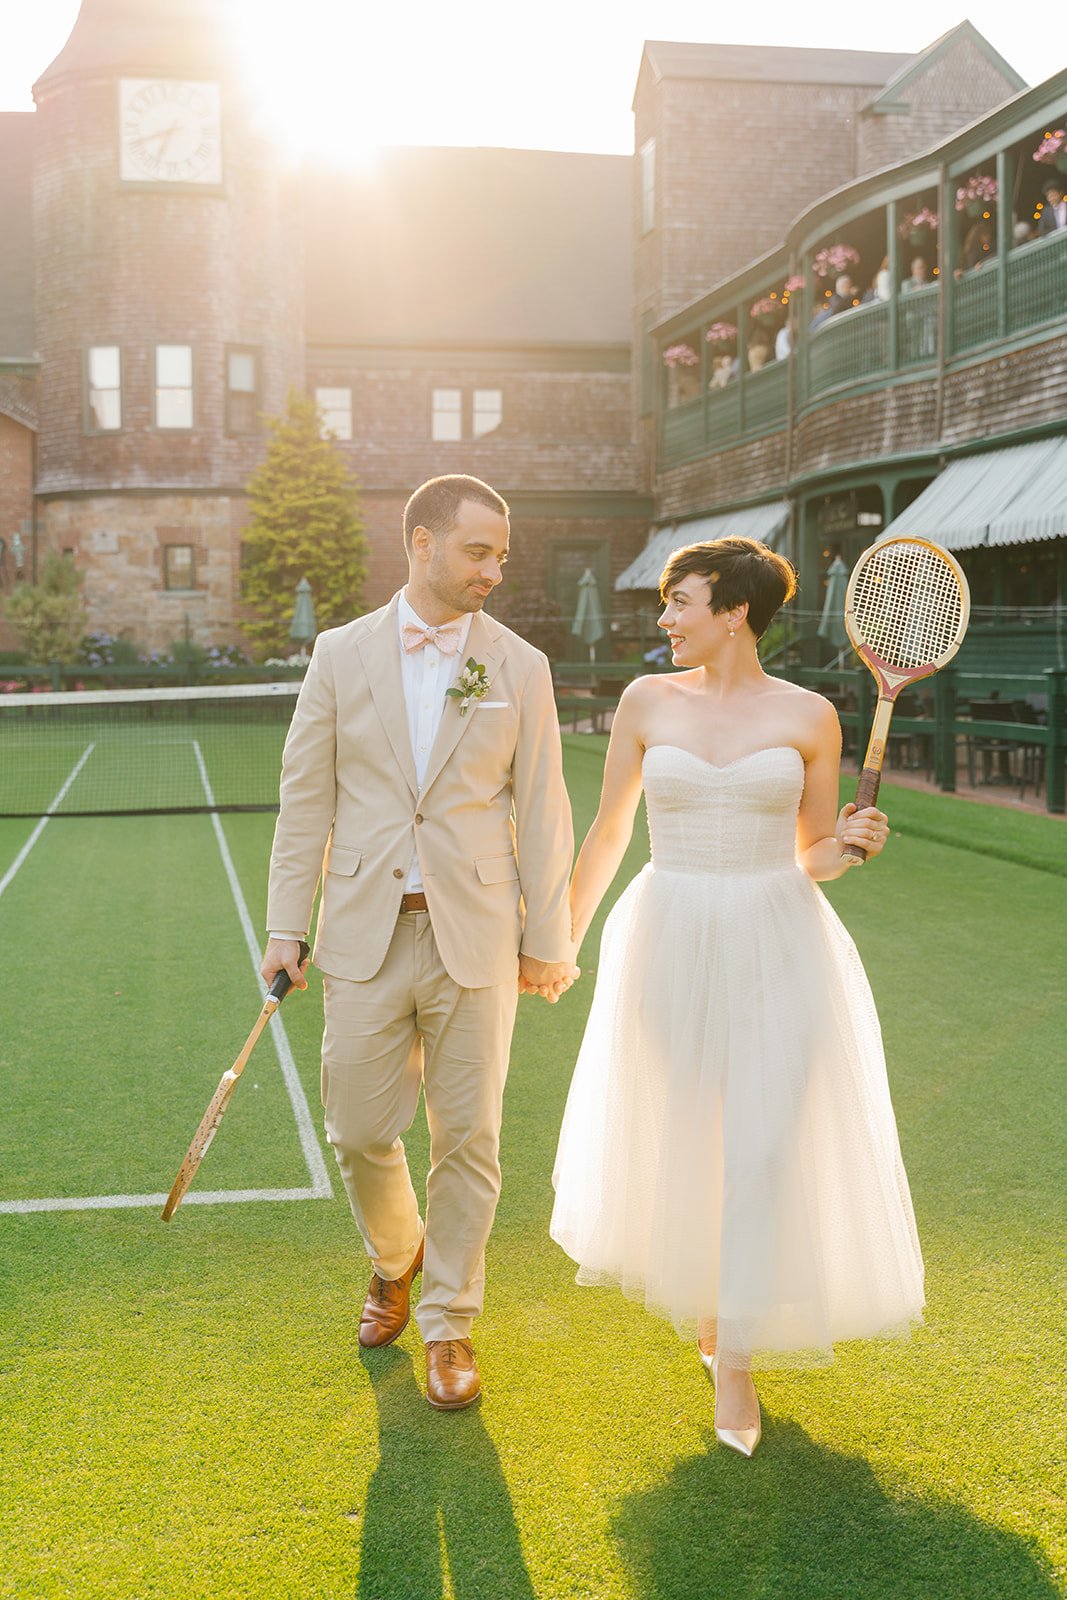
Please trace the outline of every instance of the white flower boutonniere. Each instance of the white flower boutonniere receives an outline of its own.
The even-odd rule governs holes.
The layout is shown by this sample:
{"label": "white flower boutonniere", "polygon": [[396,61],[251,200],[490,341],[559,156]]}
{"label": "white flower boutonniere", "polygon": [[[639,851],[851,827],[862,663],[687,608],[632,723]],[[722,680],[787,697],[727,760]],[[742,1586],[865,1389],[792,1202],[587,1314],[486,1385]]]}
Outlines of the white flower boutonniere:
{"label": "white flower boutonniere", "polygon": [[476,662],[472,656],[467,662],[460,674],[456,684],[446,691],[447,696],[459,700],[459,715],[466,715],[472,701],[482,699],[489,691],[490,683],[485,666]]}

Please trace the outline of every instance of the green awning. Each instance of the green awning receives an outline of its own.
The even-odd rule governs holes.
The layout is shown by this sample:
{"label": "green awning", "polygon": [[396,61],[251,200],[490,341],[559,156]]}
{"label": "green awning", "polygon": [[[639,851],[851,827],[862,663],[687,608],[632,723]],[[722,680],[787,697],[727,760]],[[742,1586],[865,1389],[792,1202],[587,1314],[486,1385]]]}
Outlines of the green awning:
{"label": "green awning", "polygon": [[758,539],[774,548],[788,525],[790,510],[787,501],[776,502],[678,523],[653,531],[641,553],[615,581],[615,590],[658,590],[660,576],[672,552],[686,545],[731,536],[744,536]]}
{"label": "green awning", "polygon": [[1067,438],[1056,438],[961,458],[950,463],[905,511],[885,528],[881,538],[909,535],[926,537],[951,550],[1034,542],[1067,535]]}

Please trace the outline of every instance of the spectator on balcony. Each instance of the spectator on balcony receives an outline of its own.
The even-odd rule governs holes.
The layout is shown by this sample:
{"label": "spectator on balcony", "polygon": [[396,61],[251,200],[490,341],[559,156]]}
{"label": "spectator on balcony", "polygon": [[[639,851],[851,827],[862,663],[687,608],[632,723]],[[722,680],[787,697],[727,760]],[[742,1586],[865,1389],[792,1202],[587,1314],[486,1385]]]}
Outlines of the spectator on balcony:
{"label": "spectator on balcony", "polygon": [[814,315],[811,325],[812,331],[836,315],[861,303],[851,278],[847,273],[842,273],[836,279],[833,293]]}
{"label": "spectator on balcony", "polygon": [[791,355],[795,346],[796,330],[796,320],[795,315],[791,310],[786,322],[777,332],[774,351],[775,359],[779,361],[786,359]]}
{"label": "spectator on balcony", "polygon": [[985,262],[995,258],[996,250],[996,240],[995,231],[991,220],[982,218],[973,224],[964,239],[962,249],[962,265],[956,269],[955,274],[957,278],[967,271],[980,269]]}
{"label": "spectator on balcony", "polygon": [[1038,231],[1041,237],[1067,227],[1067,202],[1062,181],[1050,179],[1043,186],[1046,202],[1040,219]]}
{"label": "spectator on balcony", "polygon": [[1016,248],[1033,240],[1038,234],[1033,222],[1025,218],[1014,221],[1012,235],[1012,246]]}
{"label": "spectator on balcony", "polygon": [[754,331],[748,344],[747,351],[747,357],[749,372],[755,372],[761,370],[773,357],[770,339],[770,333],[764,330]]}
{"label": "spectator on balcony", "polygon": [[739,370],[739,364],[737,358],[728,354],[724,354],[713,357],[712,365],[712,373],[709,383],[709,389],[715,390],[725,388],[736,375]]}
{"label": "spectator on balcony", "polygon": [[861,299],[863,304],[868,304],[888,301],[891,291],[888,260],[886,255],[872,280],[870,286]]}
{"label": "spectator on balcony", "polygon": [[915,256],[912,260],[910,266],[910,276],[904,280],[901,286],[901,292],[909,292],[928,286],[931,281],[930,270],[927,262],[923,256]]}

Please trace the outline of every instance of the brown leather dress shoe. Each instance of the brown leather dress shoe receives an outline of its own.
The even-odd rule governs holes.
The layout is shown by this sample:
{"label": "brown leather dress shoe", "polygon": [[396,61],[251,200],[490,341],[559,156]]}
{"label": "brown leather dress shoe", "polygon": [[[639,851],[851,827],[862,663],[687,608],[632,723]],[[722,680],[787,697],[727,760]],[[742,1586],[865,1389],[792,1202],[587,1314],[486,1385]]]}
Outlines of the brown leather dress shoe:
{"label": "brown leather dress shoe", "polygon": [[390,1344],[402,1333],[410,1318],[410,1299],[413,1280],[423,1266],[424,1240],[412,1263],[403,1275],[395,1280],[384,1280],[376,1272],[372,1276],[362,1312],[358,1338],[363,1348],[376,1348]]}
{"label": "brown leather dress shoe", "polygon": [[472,1345],[469,1339],[429,1341],[426,1346],[427,1378],[427,1399],[432,1408],[443,1410],[456,1410],[469,1406],[477,1399],[481,1391],[481,1381]]}

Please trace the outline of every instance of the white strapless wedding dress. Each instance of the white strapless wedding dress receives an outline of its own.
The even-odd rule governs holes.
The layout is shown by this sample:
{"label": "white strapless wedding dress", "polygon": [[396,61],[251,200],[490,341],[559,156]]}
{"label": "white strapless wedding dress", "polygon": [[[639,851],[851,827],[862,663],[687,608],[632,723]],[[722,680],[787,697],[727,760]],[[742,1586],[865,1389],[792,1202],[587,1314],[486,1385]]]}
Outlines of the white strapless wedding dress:
{"label": "white strapless wedding dress", "polygon": [[667,1317],[688,1338],[701,1322],[716,1322],[719,1355],[726,1365],[789,1366],[829,1360],[834,1341],[905,1331],[922,1316],[923,1266],[888,1088],[880,1029],[870,989],[853,942],[829,904],[795,861],[796,820],[804,778],[803,757],[792,747],[771,747],[719,769],[681,748],[661,744],[645,751],[643,771],[653,859],[619,898],[605,925],[593,1001],[564,1116],[556,1165],[552,1236],[579,1265],[580,1284],[613,1283]]}

